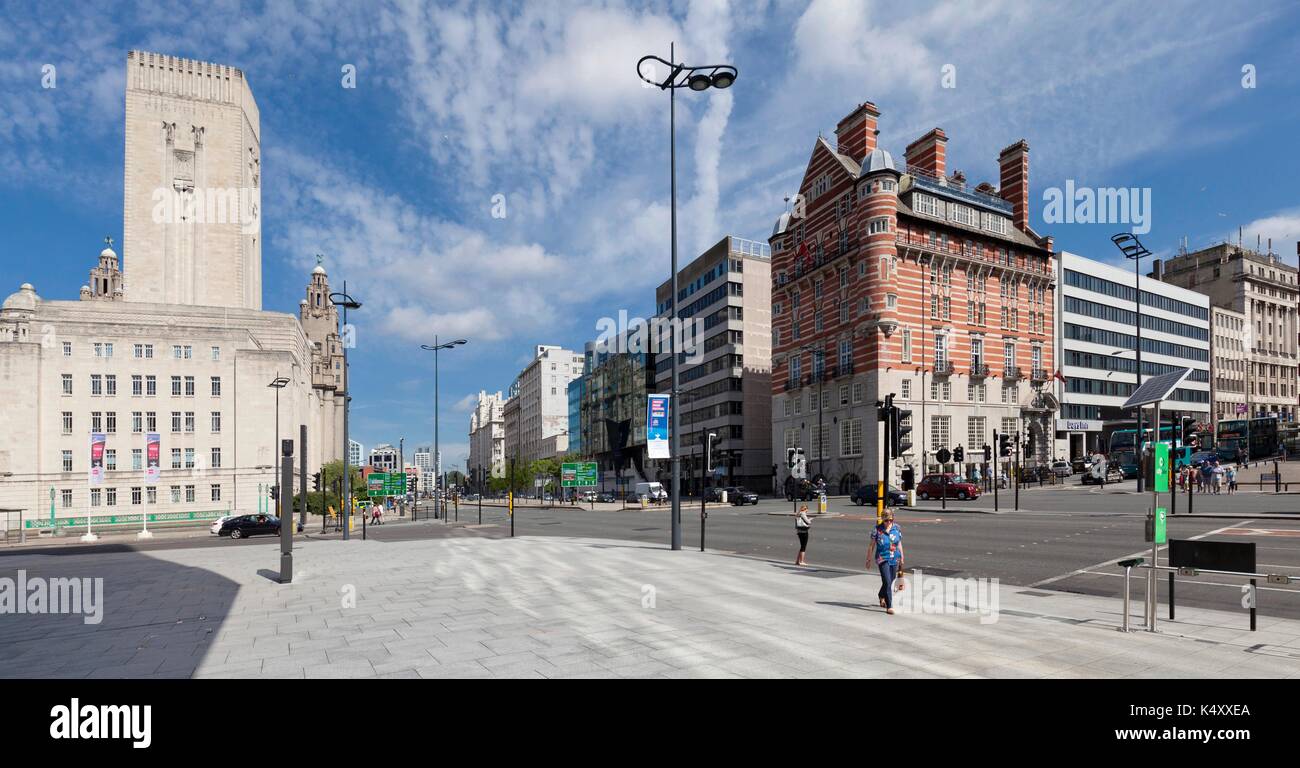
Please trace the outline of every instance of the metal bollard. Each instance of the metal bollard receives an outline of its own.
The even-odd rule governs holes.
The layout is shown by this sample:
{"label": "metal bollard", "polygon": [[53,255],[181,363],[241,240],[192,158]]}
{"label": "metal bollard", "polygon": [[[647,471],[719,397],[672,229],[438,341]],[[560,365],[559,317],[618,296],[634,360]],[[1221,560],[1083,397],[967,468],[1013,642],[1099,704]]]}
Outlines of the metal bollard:
{"label": "metal bollard", "polygon": [[1130,580],[1131,568],[1125,567],[1124,600],[1124,610],[1122,631],[1126,633],[1130,633],[1130,608],[1131,604],[1130,585]]}

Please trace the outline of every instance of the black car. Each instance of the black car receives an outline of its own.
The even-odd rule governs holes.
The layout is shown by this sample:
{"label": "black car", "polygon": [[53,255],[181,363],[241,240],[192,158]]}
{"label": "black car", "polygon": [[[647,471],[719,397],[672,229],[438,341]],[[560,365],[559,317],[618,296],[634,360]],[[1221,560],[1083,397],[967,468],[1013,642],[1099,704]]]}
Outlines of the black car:
{"label": "black car", "polygon": [[613,503],[618,501],[617,495],[612,492],[603,491],[596,494],[595,501],[602,503]]}
{"label": "black car", "polygon": [[710,503],[717,503],[721,501],[721,493],[725,490],[730,490],[722,487],[711,487],[704,490],[704,501]]}
{"label": "black car", "polygon": [[[870,505],[874,506],[877,502],[877,485],[868,483],[859,486],[853,493],[851,497],[852,501],[860,506]],[[885,502],[887,506],[906,506],[908,494],[892,486],[887,486]]]}
{"label": "black car", "polygon": [[276,516],[261,514],[254,514],[234,517],[225,520],[217,533],[220,536],[230,536],[233,540],[261,534],[280,535],[280,520]]}
{"label": "black car", "polygon": [[726,491],[728,500],[732,505],[741,506],[748,504],[757,505],[759,501],[759,494],[741,487],[728,487],[722,490]]}

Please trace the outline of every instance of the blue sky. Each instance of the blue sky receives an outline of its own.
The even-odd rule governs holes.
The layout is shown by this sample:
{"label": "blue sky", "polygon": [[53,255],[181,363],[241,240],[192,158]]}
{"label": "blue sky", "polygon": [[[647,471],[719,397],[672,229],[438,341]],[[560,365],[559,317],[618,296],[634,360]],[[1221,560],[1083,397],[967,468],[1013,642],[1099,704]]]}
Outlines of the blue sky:
{"label": "blue sky", "polygon": [[[729,91],[678,94],[679,243],[684,261],[728,233],[764,240],[797,184],[818,131],[830,138],[837,120],[861,101],[873,100],[882,112],[880,143],[900,157],[907,143],[937,125],[948,134],[948,168],[996,184],[998,149],[1022,137],[1031,144],[1031,224],[1067,250],[1112,261],[1114,224],[1048,224],[1041,215],[1046,187],[1138,187],[1152,190],[1151,231],[1142,238],[1158,255],[1174,252],[1185,235],[1193,249],[1232,237],[1243,226],[1250,245],[1258,232],[1293,264],[1300,231],[1300,153],[1292,146],[1300,120],[1300,13],[1288,2],[973,2],[910,5],[867,1],[414,3],[237,3],[218,0],[185,17],[174,3],[66,5],[6,2],[0,32],[0,293],[30,281],[45,298],[74,299],[107,234],[121,241],[124,56],[136,48],[239,66],[248,77],[261,111],[264,193],[264,307],[294,312],[318,252],[337,286],[344,279],[366,308],[356,315],[353,433],[363,444],[432,442],[431,360],[417,348],[436,334],[472,341],[442,359],[442,437],[448,466],[464,461],[469,404],[478,389],[505,390],[537,342],[581,348],[602,316],[651,311],[654,285],[668,276],[667,102],[662,92],[641,87],[633,71],[636,59],[676,41],[680,59],[694,63],[734,62],[741,76]],[[42,88],[42,67],[55,65],[57,88]],[[356,89],[342,88],[343,66],[356,66]],[[505,196],[505,218],[492,216],[495,195]]]}

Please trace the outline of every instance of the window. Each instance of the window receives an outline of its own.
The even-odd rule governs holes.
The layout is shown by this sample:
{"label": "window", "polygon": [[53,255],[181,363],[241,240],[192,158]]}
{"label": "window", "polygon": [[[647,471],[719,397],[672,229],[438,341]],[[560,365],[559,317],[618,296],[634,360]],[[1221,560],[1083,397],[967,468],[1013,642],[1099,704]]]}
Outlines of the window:
{"label": "window", "polygon": [[210,349],[211,353],[211,360],[215,362],[220,361],[220,347],[216,346],[212,346]]}
{"label": "window", "polygon": [[90,377],[90,388],[92,396],[101,396],[103,393],[103,386],[102,375],[98,374],[92,374]]}
{"label": "window", "polygon": [[212,447],[210,454],[210,468],[216,469],[221,467],[221,451],[220,447]]}
{"label": "window", "polygon": [[61,489],[60,493],[61,495],[61,506],[66,509],[71,508],[73,501],[73,493],[71,489]]}
{"label": "window", "polygon": [[73,458],[71,450],[62,450],[62,472],[73,472]]}
{"label": "window", "polygon": [[108,396],[116,396],[116,375],[109,374],[105,376],[105,394]]}
{"label": "window", "polygon": [[181,412],[171,412],[171,430],[173,433],[177,433],[181,432]]}
{"label": "window", "polygon": [[912,361],[912,333],[910,328],[904,328],[902,334],[902,362],[909,363]]}
{"label": "window", "polygon": [[140,375],[132,375],[132,396],[143,396],[143,377]]}
{"label": "window", "polygon": [[178,397],[182,395],[182,378],[179,376],[171,376],[171,396]]}
{"label": "window", "polygon": [[95,433],[102,432],[103,430],[103,425],[102,412],[95,411],[91,413],[91,431]]}
{"label": "window", "polygon": [[66,342],[62,342],[63,357],[72,357],[72,346],[71,342],[64,341]]}
{"label": "window", "polygon": [[1014,342],[1004,342],[1004,358],[1003,362],[1004,372],[1009,371],[1015,367],[1015,346]]}
{"label": "window", "polygon": [[143,463],[142,449],[137,448],[132,450],[132,471],[138,471],[143,468],[142,461]]}
{"label": "window", "polygon": [[105,468],[108,471],[116,471],[117,467],[116,450],[112,449],[107,449],[104,454]]}
{"label": "window", "polygon": [[951,416],[932,415],[931,418],[931,451],[936,451],[949,446],[951,434]]}
{"label": "window", "polygon": [[861,419],[848,419],[840,424],[840,455],[847,457],[860,456],[862,452],[862,441],[863,435]]}
{"label": "window", "polygon": [[156,383],[156,376],[152,375],[148,375],[145,377],[146,389],[145,395],[151,397],[156,395],[157,388]]}
{"label": "window", "polygon": [[221,411],[213,411],[211,414],[211,432],[216,433],[221,433]]}
{"label": "window", "polygon": [[849,396],[849,385],[841,385],[839,388],[839,402],[840,406],[848,406],[850,401]]}
{"label": "window", "polygon": [[908,400],[912,398],[911,389],[912,381],[909,379],[905,379],[901,382],[900,389],[900,395],[901,399]]}
{"label": "window", "polygon": [[986,418],[981,416],[972,416],[968,418],[968,440],[967,444],[971,452],[982,447],[986,442]]}
{"label": "window", "polygon": [[73,421],[72,412],[64,411],[62,414],[62,433],[66,435],[72,434],[73,428]]}
{"label": "window", "polygon": [[869,220],[868,225],[868,234],[876,234],[887,233],[889,230],[889,217],[874,217]]}
{"label": "window", "polygon": [[852,400],[853,404],[862,404],[864,393],[864,388],[862,382],[857,382],[852,385]]}
{"label": "window", "polygon": [[814,424],[810,426],[810,440],[812,447],[810,458],[819,459],[829,458],[830,452],[830,434],[829,430],[824,430],[822,425]]}
{"label": "window", "polygon": [[195,377],[191,376],[184,376],[185,396],[192,397],[195,395]]}
{"label": "window", "polygon": [[171,469],[181,469],[182,467],[181,448],[171,448]]}
{"label": "window", "polygon": [[195,500],[195,485],[185,485],[185,501],[188,503],[193,503]]}
{"label": "window", "polygon": [[935,216],[937,212],[936,199],[928,195],[918,193],[913,195],[913,200],[916,212],[920,214]]}
{"label": "window", "polygon": [[181,497],[181,489],[179,485],[170,486],[170,498],[172,503],[175,504],[180,503]]}
{"label": "window", "polygon": [[218,375],[211,377],[211,396],[216,397],[221,397],[221,379]]}
{"label": "window", "polygon": [[221,486],[218,484],[212,484],[210,488],[210,500],[213,502],[221,502]]}
{"label": "window", "polygon": [[936,369],[942,369],[947,362],[947,339],[945,335],[941,333],[935,335],[935,355]]}
{"label": "window", "polygon": [[135,434],[143,433],[143,416],[142,412],[132,412],[131,421],[131,431]]}
{"label": "window", "polygon": [[146,412],[146,429],[150,432],[157,432],[157,423],[156,412]]}
{"label": "window", "polygon": [[195,466],[195,448],[184,448],[184,468],[189,469],[193,469]]}
{"label": "window", "polygon": [[131,505],[140,505],[142,502],[142,487],[131,487]]}
{"label": "window", "polygon": [[91,488],[90,493],[90,506],[94,507],[98,507],[102,505],[102,491],[98,488]]}

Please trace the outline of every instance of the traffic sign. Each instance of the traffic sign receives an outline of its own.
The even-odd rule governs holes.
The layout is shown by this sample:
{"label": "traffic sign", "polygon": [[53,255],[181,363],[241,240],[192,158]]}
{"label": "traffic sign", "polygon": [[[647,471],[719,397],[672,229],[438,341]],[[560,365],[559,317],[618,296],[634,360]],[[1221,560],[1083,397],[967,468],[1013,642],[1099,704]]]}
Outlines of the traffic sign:
{"label": "traffic sign", "polygon": [[406,483],[407,475],[403,473],[386,473],[374,472],[367,476],[367,496],[372,497],[380,497],[403,496],[407,493]]}
{"label": "traffic sign", "polygon": [[950,462],[952,455],[948,448],[940,448],[936,454],[936,458],[940,464],[946,464]]}
{"label": "traffic sign", "polygon": [[1166,517],[1167,511],[1165,507],[1156,507],[1154,531],[1154,543],[1159,544],[1167,544],[1167,522]]}
{"label": "traffic sign", "polygon": [[597,462],[567,462],[562,464],[561,471],[562,487],[585,487],[597,485]]}
{"label": "traffic sign", "polygon": [[1168,442],[1157,442],[1154,447],[1154,489],[1156,493],[1169,493],[1170,471],[1169,456],[1170,450]]}

